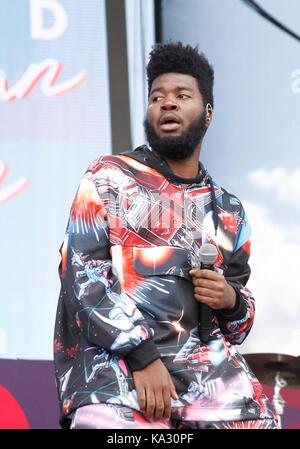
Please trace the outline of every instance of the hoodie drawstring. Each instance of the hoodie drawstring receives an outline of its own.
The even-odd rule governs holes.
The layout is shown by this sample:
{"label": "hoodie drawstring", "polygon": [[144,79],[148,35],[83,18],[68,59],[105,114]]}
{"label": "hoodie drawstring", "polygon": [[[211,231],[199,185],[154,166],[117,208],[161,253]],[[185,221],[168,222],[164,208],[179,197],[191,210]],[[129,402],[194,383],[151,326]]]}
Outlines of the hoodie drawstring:
{"label": "hoodie drawstring", "polygon": [[212,178],[209,175],[208,177],[208,181],[210,185],[210,189],[212,202],[213,212],[213,219],[215,232],[215,236],[217,236],[218,226],[218,214],[217,210],[216,197],[213,182]]}

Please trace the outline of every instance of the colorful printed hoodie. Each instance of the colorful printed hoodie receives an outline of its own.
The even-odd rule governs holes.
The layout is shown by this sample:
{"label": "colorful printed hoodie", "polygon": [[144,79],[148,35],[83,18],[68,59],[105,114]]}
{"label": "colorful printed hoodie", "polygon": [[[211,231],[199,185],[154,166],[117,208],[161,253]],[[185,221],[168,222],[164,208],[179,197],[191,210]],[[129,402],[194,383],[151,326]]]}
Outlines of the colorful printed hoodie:
{"label": "colorful printed hoodie", "polygon": [[[172,376],[179,399],[172,401],[172,419],[193,421],[209,421],[238,420],[273,417],[273,412],[260,384],[234,346],[243,342],[252,327],[255,309],[253,296],[245,286],[249,277],[250,229],[246,214],[239,200],[214,182],[201,163],[200,174],[196,179],[184,179],[173,174],[165,162],[157,157],[148,147],[142,146],[131,152],[110,156],[103,156],[91,164],[82,179],[72,206],[64,242],[61,248],[62,259],[59,268],[61,287],[55,326],[54,356],[57,382],[62,413],[62,426],[67,425],[68,417],[76,408],[93,403],[118,404],[140,410],[131,371],[144,368],[151,362],[160,357]],[[224,275],[228,283],[235,289],[237,302],[234,310],[214,310],[208,344],[203,343],[199,337],[199,315],[201,305],[194,298],[194,289],[189,272],[191,268],[199,266],[199,250],[204,243],[212,243],[217,249],[216,270]]]}

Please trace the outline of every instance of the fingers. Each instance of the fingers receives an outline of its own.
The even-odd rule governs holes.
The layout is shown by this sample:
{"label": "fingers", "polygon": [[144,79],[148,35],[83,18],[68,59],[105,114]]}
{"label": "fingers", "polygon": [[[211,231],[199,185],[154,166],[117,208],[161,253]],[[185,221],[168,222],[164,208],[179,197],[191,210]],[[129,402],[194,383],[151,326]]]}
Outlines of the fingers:
{"label": "fingers", "polygon": [[156,404],[154,391],[150,388],[149,387],[146,391],[146,400],[145,415],[147,419],[150,419],[152,417],[153,417]]}
{"label": "fingers", "polygon": [[220,274],[207,270],[200,270],[199,275],[192,276],[192,283],[197,286],[199,282],[204,284],[202,285],[210,286],[217,283],[223,283],[224,281],[224,276]]}
{"label": "fingers", "polygon": [[158,389],[155,393],[155,412],[154,416],[156,420],[160,420],[164,416],[166,404],[165,403],[165,398],[163,395],[163,391],[160,389]]}
{"label": "fingers", "polygon": [[133,377],[140,409],[146,419],[154,418],[155,420],[159,420],[163,418],[170,419],[171,413],[171,397],[176,400],[179,400],[173,382],[169,373],[160,359],[153,362],[143,369],[133,371]]}
{"label": "fingers", "polygon": [[171,415],[171,399],[170,392],[169,388],[165,388],[163,391],[164,410],[163,417],[164,418],[168,420],[170,419]]}
{"label": "fingers", "polygon": [[208,270],[202,270],[191,270],[195,271],[195,275],[191,278],[194,285],[194,296],[197,301],[204,303],[213,308],[217,309],[222,307],[222,300],[224,296],[225,286],[226,282],[224,276],[212,271]]}
{"label": "fingers", "polygon": [[219,308],[218,305],[215,300],[210,297],[207,297],[199,296],[196,294],[195,293],[194,297],[196,301],[202,304],[204,304],[213,309],[217,309]]}
{"label": "fingers", "polygon": [[223,283],[218,280],[209,280],[202,278],[193,278],[193,285],[196,287],[201,287],[211,289],[215,289],[221,287],[222,284]]}
{"label": "fingers", "polygon": [[175,400],[178,400],[179,398],[176,391],[173,381],[170,375],[169,377],[170,393],[172,398]]}
{"label": "fingers", "polygon": [[199,298],[207,298],[205,299],[216,301],[216,302],[221,299],[224,293],[224,291],[222,290],[213,290],[197,287],[195,287],[194,290],[194,295]]}
{"label": "fingers", "polygon": [[191,269],[189,273],[192,277],[194,279],[201,278],[205,279],[214,280],[220,279],[220,275],[221,277],[222,275],[214,271],[205,269]]}
{"label": "fingers", "polygon": [[162,388],[158,388],[155,390],[146,390],[146,408],[145,415],[147,419],[154,417],[157,421],[163,418],[169,419],[171,412],[171,407],[170,392],[169,388],[160,389]]}
{"label": "fingers", "polygon": [[216,309],[220,308],[221,301],[223,296],[223,291],[221,290],[211,290],[203,288],[198,287],[194,287],[194,297],[198,302],[206,304],[210,307],[214,309]]}
{"label": "fingers", "polygon": [[[144,412],[146,418],[149,419],[153,417],[157,420],[164,418],[166,419],[170,419],[171,413],[171,397],[176,400],[179,399],[172,381],[170,377],[169,387],[163,388],[164,389],[158,388],[155,390],[150,389],[146,390],[146,402]],[[141,401],[138,402],[141,403]]]}
{"label": "fingers", "polygon": [[138,402],[141,410],[144,414],[145,411],[146,403],[146,393],[144,388],[138,387],[138,385],[136,385],[136,390],[138,398]]}
{"label": "fingers", "polygon": [[169,377],[169,385],[161,390],[161,389],[156,390],[155,395],[155,419],[159,420],[163,418],[169,420],[171,416],[171,397],[176,400],[180,399],[179,398],[176,392],[174,384],[170,376]]}

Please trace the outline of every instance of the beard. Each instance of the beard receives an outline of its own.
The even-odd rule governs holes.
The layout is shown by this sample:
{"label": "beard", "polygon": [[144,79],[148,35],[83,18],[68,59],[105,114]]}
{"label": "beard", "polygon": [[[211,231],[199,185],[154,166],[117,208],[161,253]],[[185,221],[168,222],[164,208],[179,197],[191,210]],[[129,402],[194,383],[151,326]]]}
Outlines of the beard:
{"label": "beard", "polygon": [[182,135],[175,137],[160,137],[156,132],[146,117],[144,121],[144,128],[147,139],[150,146],[160,157],[172,160],[182,160],[190,158],[194,152],[197,146],[203,138],[207,129],[205,125],[206,121],[206,111],[204,111],[200,118],[191,123],[188,129]]}

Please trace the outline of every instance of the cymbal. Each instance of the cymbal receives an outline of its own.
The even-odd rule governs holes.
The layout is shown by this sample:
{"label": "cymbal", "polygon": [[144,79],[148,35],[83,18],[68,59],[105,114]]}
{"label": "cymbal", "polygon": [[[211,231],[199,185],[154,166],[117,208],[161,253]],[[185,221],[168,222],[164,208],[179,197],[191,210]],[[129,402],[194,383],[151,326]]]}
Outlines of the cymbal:
{"label": "cymbal", "polygon": [[286,388],[296,388],[300,387],[300,357],[291,356],[291,355],[271,353],[255,353],[251,354],[243,354],[243,356],[246,360],[250,368],[262,383],[273,386],[275,385],[275,377],[278,373],[287,383]]}

